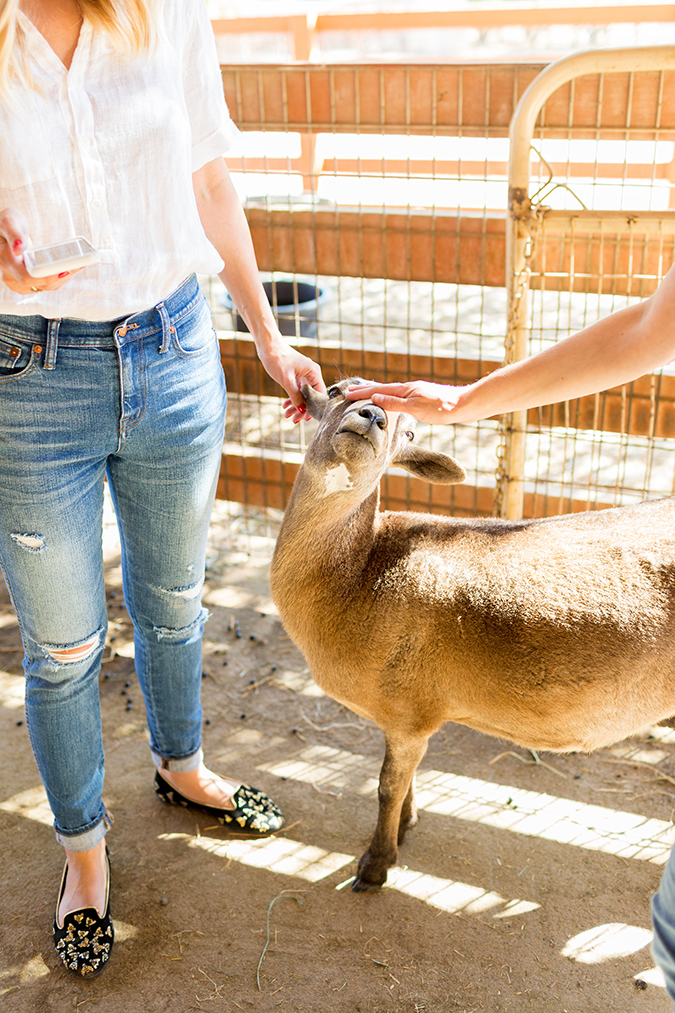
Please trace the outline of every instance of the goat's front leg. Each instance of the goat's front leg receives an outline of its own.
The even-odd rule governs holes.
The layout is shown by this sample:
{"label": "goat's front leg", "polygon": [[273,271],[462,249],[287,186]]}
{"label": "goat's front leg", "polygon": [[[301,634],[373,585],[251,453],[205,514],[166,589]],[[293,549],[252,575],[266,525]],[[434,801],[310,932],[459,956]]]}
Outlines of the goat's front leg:
{"label": "goat's front leg", "polygon": [[404,840],[407,830],[415,826],[418,820],[418,813],[415,798],[415,778],[413,773],[407,793],[403,802],[400,816],[397,839],[398,846],[400,847]]}
{"label": "goat's front leg", "polygon": [[415,771],[426,751],[428,738],[393,737],[385,734],[385,756],[381,771],[378,791],[379,807],[378,821],[371,844],[360,860],[356,877],[351,889],[358,891],[377,889],[385,883],[388,869],[396,863],[398,852],[397,844],[401,841],[408,825],[414,821],[415,811],[412,783]]}

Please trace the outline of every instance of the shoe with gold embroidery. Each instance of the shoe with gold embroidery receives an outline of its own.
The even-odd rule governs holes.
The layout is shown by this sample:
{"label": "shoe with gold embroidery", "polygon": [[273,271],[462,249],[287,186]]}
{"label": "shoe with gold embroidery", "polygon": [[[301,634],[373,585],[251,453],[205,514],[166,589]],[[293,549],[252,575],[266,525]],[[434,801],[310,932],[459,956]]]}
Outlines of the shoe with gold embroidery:
{"label": "shoe with gold embroidery", "polygon": [[279,808],[266,794],[258,789],[242,784],[231,796],[235,807],[231,809],[199,803],[186,797],[173,787],[156,770],[155,779],[155,790],[159,798],[164,802],[198,811],[224,826],[230,833],[263,836],[276,832],[283,826],[284,818]]}
{"label": "shoe with gold embroidery", "polygon": [[66,969],[79,976],[90,978],[100,973],[110,958],[114,937],[114,930],[110,910],[110,864],[108,852],[106,847],[107,876],[105,914],[101,917],[95,907],[89,907],[67,913],[64,918],[62,927],[58,923],[58,912],[65,887],[68,869],[67,862],[64,868],[57,904],[53,928],[53,937],[57,952]]}

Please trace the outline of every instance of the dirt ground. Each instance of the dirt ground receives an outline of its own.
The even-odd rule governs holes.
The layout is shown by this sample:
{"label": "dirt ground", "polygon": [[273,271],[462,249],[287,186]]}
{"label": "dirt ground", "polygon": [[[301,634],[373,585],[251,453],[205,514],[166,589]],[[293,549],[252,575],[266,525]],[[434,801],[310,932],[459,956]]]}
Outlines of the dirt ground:
{"label": "dirt ground", "polygon": [[345,711],[315,688],[301,655],[285,636],[268,597],[265,556],[226,549],[217,516],[205,600],[212,613],[206,632],[204,660],[204,747],[210,765],[267,790],[282,806],[288,823],[276,838],[265,841],[235,840],[191,813],[160,804],[154,795],[143,708],[133,668],[129,620],[124,607],[117,551],[110,517],[106,528],[110,629],[101,687],[107,766],[105,799],[116,821],[108,836],[113,872],[113,908],[117,939],[111,961],[101,978],[81,982],[64,972],[51,945],[51,921],[62,864],[23,723],[20,636],[4,587],[0,599],[0,763],[0,1004],[5,1013],[78,1009],[119,1013],[253,1010],[257,1013],[483,1013],[668,1013],[671,1008],[649,954],[649,903],[665,860],[675,797],[675,734],[660,727],[594,756],[533,756],[462,727],[447,725],[434,738],[419,771],[421,819],[406,841],[390,886],[376,894],[354,894],[347,883],[373,829],[382,741],[379,730]]}

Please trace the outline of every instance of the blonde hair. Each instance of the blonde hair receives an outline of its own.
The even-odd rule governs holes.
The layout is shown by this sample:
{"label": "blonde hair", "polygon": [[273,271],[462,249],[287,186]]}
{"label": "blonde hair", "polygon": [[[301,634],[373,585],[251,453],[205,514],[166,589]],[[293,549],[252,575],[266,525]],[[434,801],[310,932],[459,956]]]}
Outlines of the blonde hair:
{"label": "blonde hair", "polygon": [[[151,49],[154,39],[154,14],[160,0],[76,0],[82,15],[96,29],[107,32],[113,39],[118,49],[133,54],[139,54]],[[0,97],[8,94],[12,80],[18,78],[27,84],[31,84],[27,63],[25,36],[18,18],[19,0],[0,0]]]}

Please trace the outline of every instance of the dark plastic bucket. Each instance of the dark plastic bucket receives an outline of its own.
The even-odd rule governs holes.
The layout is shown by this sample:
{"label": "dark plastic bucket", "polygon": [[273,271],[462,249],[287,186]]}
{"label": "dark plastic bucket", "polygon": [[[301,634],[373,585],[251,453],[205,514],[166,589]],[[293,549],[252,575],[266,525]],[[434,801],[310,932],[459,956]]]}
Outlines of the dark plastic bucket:
{"label": "dark plastic bucket", "polygon": [[[315,339],[317,335],[317,326],[318,308],[329,296],[328,290],[306,282],[295,282],[291,280],[282,280],[274,282],[263,282],[263,288],[272,307],[281,333],[290,337],[303,337]],[[240,332],[248,332],[248,328],[234,306],[228,293],[219,299],[223,306],[232,313],[235,319],[235,329]],[[273,308],[276,297],[276,309]]]}

